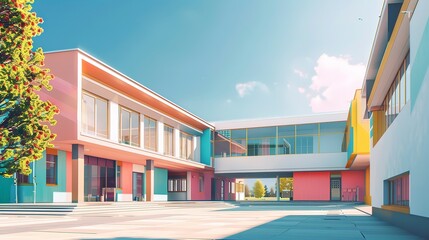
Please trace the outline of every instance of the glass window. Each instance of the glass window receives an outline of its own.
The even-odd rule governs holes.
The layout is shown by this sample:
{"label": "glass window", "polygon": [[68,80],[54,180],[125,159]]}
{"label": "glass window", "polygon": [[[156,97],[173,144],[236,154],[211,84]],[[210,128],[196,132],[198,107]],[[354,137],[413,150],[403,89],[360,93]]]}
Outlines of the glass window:
{"label": "glass window", "polygon": [[88,134],[106,138],[108,137],[108,129],[107,123],[108,115],[107,104],[107,100],[105,100],[87,93],[82,93],[82,103],[81,130],[82,132]]}
{"label": "glass window", "polygon": [[330,122],[328,123],[320,123],[320,134],[341,133],[344,133],[346,126],[346,122]]}
{"label": "glass window", "polygon": [[405,71],[404,73],[405,63],[402,68],[401,66],[401,71],[400,76],[401,74],[400,83],[400,108],[401,110],[404,106],[406,102],[406,98],[405,81]]}
{"label": "glass window", "polygon": [[317,136],[297,136],[296,139],[296,153],[299,154],[305,154],[314,153],[314,149],[317,149]]}
{"label": "glass window", "polygon": [[57,184],[57,157],[56,155],[46,154],[46,184]]}
{"label": "glass window", "polygon": [[170,156],[174,156],[174,129],[171,127],[167,125],[164,125],[164,154]]}
{"label": "glass window", "polygon": [[186,178],[180,178],[176,179],[168,179],[168,191],[171,192],[185,192],[187,191],[187,187],[186,186],[187,182]]}
{"label": "glass window", "polygon": [[140,133],[139,129],[139,123],[140,121],[139,114],[130,110],[121,107],[120,111],[121,115],[121,120],[120,127],[121,125],[120,134],[121,134],[120,138],[120,142],[134,146],[139,146]]}
{"label": "glass window", "polygon": [[256,139],[248,139],[248,156],[258,156],[271,155],[275,155],[276,153],[276,138],[260,138]]}
{"label": "glass window", "polygon": [[217,131],[215,133],[215,137],[214,156],[217,157],[230,157],[231,144],[230,143],[229,139],[227,138]]}
{"label": "glass window", "polygon": [[180,151],[181,149],[180,157],[184,159],[191,160],[193,159],[193,136],[185,133],[181,131],[180,136]]}
{"label": "glass window", "polygon": [[264,128],[249,128],[248,131],[248,138],[261,138],[272,137],[276,137],[276,127],[268,127]]}
{"label": "glass window", "polygon": [[344,136],[345,135],[340,133],[336,133],[334,134],[321,134],[320,137],[320,153],[336,153],[341,152],[343,151],[342,146]]}
{"label": "glass window", "polygon": [[398,76],[395,81],[394,86],[395,91],[394,89],[395,99],[396,99],[395,102],[395,119],[398,114],[399,114],[400,110],[400,94],[399,96],[400,91],[399,78],[400,77],[398,73]]}
{"label": "glass window", "polygon": [[156,135],[157,131],[157,124],[156,120],[153,119],[148,117],[144,117],[144,148],[149,150],[156,151],[157,151],[157,139]]}
{"label": "glass window", "polygon": [[295,136],[295,125],[291,126],[279,126],[278,129],[278,134],[279,138],[281,136]]}
{"label": "glass window", "polygon": [[247,152],[246,145],[246,129],[240,129],[236,130],[231,130],[231,139],[232,137],[231,146],[231,156],[245,156]]}
{"label": "glass window", "polygon": [[295,137],[287,137],[279,136],[278,141],[278,154],[295,154]]}
{"label": "glass window", "polygon": [[30,178],[29,175],[25,175],[20,173],[17,173],[17,183],[20,184],[28,184],[32,183],[30,182]]}
{"label": "glass window", "polygon": [[406,97],[406,101],[407,103],[410,99],[410,93],[411,87],[410,82],[411,84],[410,71],[409,65],[410,63],[410,59],[409,52],[408,54],[405,61],[405,65],[406,69],[405,74],[405,78],[406,82],[405,87]]}
{"label": "glass window", "polygon": [[117,170],[116,168],[117,172],[116,173],[117,177],[117,181],[116,186],[117,188],[121,188],[121,166],[117,166]]}
{"label": "glass window", "polygon": [[408,173],[401,176],[388,180],[388,204],[390,205],[409,206],[409,175]]}
{"label": "glass window", "polygon": [[297,125],[296,128],[296,134],[299,135],[313,135],[318,134],[318,124],[307,124],[303,125]]}

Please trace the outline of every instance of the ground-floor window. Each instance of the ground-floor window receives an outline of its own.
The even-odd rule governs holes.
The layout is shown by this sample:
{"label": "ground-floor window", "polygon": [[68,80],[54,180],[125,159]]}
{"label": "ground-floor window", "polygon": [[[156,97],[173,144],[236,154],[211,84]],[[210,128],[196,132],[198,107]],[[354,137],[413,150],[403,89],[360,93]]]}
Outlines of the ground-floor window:
{"label": "ground-floor window", "polygon": [[199,192],[203,192],[204,190],[204,177],[205,176],[201,175],[199,177]]}
{"label": "ground-floor window", "polygon": [[388,180],[387,179],[388,193],[388,205],[390,205],[409,206],[409,173],[406,173]]}
{"label": "ground-floor window", "polygon": [[56,155],[48,154],[46,156],[46,184],[52,184],[56,185],[57,183],[57,165],[58,159]]}
{"label": "ground-floor window", "polygon": [[171,192],[186,192],[187,190],[187,182],[186,178],[177,178],[175,179],[169,179],[168,182],[168,191]]}

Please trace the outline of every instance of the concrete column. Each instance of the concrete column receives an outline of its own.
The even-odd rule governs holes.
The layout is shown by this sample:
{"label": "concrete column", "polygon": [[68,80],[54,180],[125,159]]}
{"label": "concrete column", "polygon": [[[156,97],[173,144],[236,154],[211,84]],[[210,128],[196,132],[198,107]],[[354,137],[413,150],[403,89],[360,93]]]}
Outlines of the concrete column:
{"label": "concrete column", "polygon": [[278,175],[276,178],[277,183],[276,186],[277,189],[276,190],[276,195],[277,201],[280,201],[280,179]]}
{"label": "concrete column", "polygon": [[83,203],[84,201],[84,146],[80,144],[72,144],[72,202],[75,203]]}
{"label": "concrete column", "polygon": [[150,159],[146,160],[146,201],[150,202],[154,200],[154,160],[148,160]]}
{"label": "concrete column", "polygon": [[187,198],[185,199],[190,200],[192,200],[192,186],[191,188],[192,184],[192,172],[188,171],[187,174]]}

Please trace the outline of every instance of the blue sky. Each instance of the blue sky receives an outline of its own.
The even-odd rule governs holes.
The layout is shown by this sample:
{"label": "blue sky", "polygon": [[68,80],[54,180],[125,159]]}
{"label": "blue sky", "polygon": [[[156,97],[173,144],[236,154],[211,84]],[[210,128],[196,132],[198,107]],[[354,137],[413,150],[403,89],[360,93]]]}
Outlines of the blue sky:
{"label": "blue sky", "polygon": [[80,48],[188,110],[208,121],[249,118],[261,118],[309,114],[318,112],[346,110],[355,89],[361,86],[382,5],[382,0],[289,1],[223,0],[210,1],[190,0],[117,1],[109,0],[73,1],[37,0],[33,8],[45,21],[43,34],[35,39],[35,46],[42,46],[45,51],[75,48]]}

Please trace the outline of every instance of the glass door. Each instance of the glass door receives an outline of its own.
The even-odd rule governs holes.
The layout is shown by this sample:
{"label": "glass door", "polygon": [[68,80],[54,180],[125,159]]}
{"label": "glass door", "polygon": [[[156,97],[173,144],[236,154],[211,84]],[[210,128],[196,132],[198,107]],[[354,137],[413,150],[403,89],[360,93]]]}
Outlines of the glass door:
{"label": "glass door", "polygon": [[91,202],[92,201],[115,201],[116,182],[115,171],[115,161],[106,159],[89,156],[85,156],[84,161],[84,187],[85,201]]}
{"label": "glass door", "polygon": [[143,201],[143,195],[144,197],[143,191],[144,181],[143,177],[143,173],[141,173],[133,172],[133,201]]}

